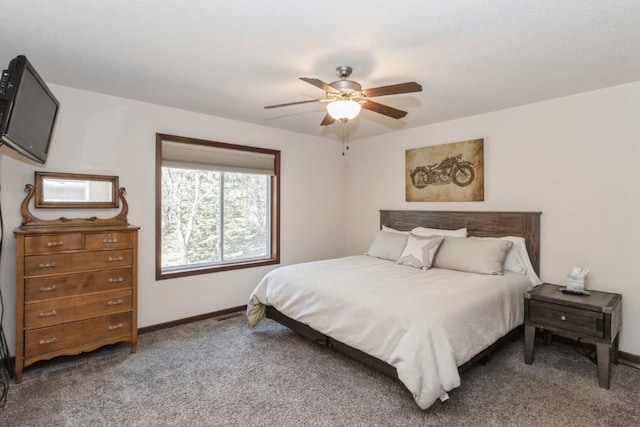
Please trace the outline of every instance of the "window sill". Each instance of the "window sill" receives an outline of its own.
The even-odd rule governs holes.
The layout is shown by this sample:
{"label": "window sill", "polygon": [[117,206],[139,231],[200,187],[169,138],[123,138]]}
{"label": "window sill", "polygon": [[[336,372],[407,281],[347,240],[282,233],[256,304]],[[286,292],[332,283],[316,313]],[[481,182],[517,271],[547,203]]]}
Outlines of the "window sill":
{"label": "window sill", "polygon": [[192,267],[188,267],[179,270],[165,271],[160,270],[156,272],[156,280],[161,280],[198,275],[207,274],[225,271],[258,267],[270,265],[279,264],[280,262],[279,258],[268,258],[270,259],[265,259],[250,261],[246,261],[234,263],[229,263],[205,266],[196,268]]}

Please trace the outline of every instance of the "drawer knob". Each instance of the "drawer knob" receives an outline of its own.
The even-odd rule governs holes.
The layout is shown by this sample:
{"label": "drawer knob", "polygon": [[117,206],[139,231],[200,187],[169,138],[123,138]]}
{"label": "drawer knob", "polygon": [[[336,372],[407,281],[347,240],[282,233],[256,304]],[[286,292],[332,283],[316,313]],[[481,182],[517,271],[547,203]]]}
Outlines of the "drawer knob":
{"label": "drawer knob", "polygon": [[108,301],[108,303],[106,303],[110,306],[123,304],[124,301],[121,299],[117,299],[119,300],[112,301]]}
{"label": "drawer knob", "polygon": [[108,283],[112,284],[115,283],[120,283],[124,281],[124,279],[123,277],[120,277],[116,278],[110,278],[108,279]]}
{"label": "drawer knob", "polygon": [[59,241],[55,242],[47,242],[47,246],[49,247],[53,247],[64,246],[64,242],[62,241]]}
{"label": "drawer knob", "polygon": [[39,345],[44,345],[48,344],[55,343],[59,340],[55,337],[52,338],[47,340],[41,340],[39,341]]}
{"label": "drawer knob", "polygon": [[42,263],[38,265],[38,267],[39,269],[52,268],[56,267],[56,263],[54,262],[50,263]]}
{"label": "drawer knob", "polygon": [[57,313],[54,309],[53,311],[47,312],[40,312],[38,315],[39,318],[43,318],[55,316],[57,315]]}
{"label": "drawer knob", "polygon": [[118,240],[115,238],[110,238],[106,239],[106,238],[101,241],[104,243],[117,243]]}
{"label": "drawer knob", "polygon": [[56,284],[48,287],[41,287],[39,288],[39,292],[46,292],[55,291],[57,288]]}
{"label": "drawer knob", "polygon": [[107,329],[111,331],[111,330],[115,330],[118,329],[123,328],[123,324],[121,323],[119,323],[115,325],[109,325]]}
{"label": "drawer knob", "polygon": [[124,261],[122,260],[125,259],[121,256],[117,257],[110,257],[108,258],[108,262]]}
{"label": "drawer knob", "polygon": [[567,319],[565,315],[563,315],[560,317],[561,321],[566,321]]}

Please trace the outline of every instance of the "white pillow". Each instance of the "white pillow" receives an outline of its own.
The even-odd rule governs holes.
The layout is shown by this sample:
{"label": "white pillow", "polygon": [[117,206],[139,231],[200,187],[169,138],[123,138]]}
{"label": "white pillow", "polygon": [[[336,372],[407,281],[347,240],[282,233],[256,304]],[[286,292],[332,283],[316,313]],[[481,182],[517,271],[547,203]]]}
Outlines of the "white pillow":
{"label": "white pillow", "polygon": [[503,274],[503,266],[506,255],[513,244],[511,241],[503,240],[474,239],[446,236],[439,249],[433,264],[433,267],[484,274]]}
{"label": "white pillow", "polygon": [[418,268],[425,269],[431,268],[438,249],[444,238],[443,236],[439,236],[423,237],[410,234],[405,247],[397,262],[398,264],[407,265]]}
{"label": "white pillow", "polygon": [[508,236],[504,237],[497,238],[489,237],[471,237],[476,239],[499,240],[507,240],[512,242],[513,244],[506,257],[504,264],[504,270],[526,275],[533,287],[542,283],[532,266],[526,246],[524,237]]}
{"label": "white pillow", "polygon": [[407,241],[408,235],[384,231],[378,231],[367,253],[367,255],[378,258],[390,260],[396,262],[402,253]]}
{"label": "white pillow", "polygon": [[512,236],[507,236],[502,239],[511,241],[513,244],[505,259],[504,268],[505,270],[522,274],[525,274],[527,269],[524,261],[521,256],[521,251],[524,251],[524,259],[529,260],[524,238]]}
{"label": "white pillow", "polygon": [[420,236],[444,236],[463,237],[467,237],[467,228],[461,228],[456,230],[452,230],[429,228],[421,227],[417,227],[410,231],[413,234]]}
{"label": "white pillow", "polygon": [[408,231],[402,231],[398,230],[382,225],[382,231],[384,231],[396,233],[408,235],[411,233]]}

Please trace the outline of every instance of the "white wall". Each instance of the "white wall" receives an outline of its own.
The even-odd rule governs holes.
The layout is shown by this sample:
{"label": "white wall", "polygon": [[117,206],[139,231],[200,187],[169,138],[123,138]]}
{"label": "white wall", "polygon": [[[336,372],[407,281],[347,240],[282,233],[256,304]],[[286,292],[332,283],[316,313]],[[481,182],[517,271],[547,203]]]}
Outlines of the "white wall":
{"label": "white wall", "polygon": [[[623,323],[620,341],[620,350],[640,355],[640,275],[635,267],[640,255],[640,82],[625,85],[390,134],[353,142],[348,156],[346,227],[347,253],[360,253],[366,250],[378,227],[379,209],[424,209],[542,211],[541,280],[561,284],[574,265],[590,268],[587,288],[623,294]],[[442,144],[484,137],[485,202],[405,203],[405,149]]]}
{"label": "white wall", "polygon": [[[15,240],[11,231],[20,225],[19,206],[24,197],[24,185],[33,182],[33,171],[88,173],[118,175],[121,186],[126,187],[129,206],[129,222],[141,227],[139,238],[139,327],[147,326],[246,304],[247,298],[261,277],[274,266],[245,269],[155,282],[155,136],[157,132],[281,150],[281,263],[286,264],[342,256],[344,249],[344,237],[341,229],[344,216],[344,161],[339,144],[322,139],[180,110],[54,85],[49,85],[62,104],[46,166],[22,162],[6,146],[0,149],[0,178],[5,237],[3,243],[0,278],[5,305],[4,327],[12,350],[15,340]],[[118,211],[82,211],[70,212],[44,210],[32,211],[42,218],[102,216],[109,217]]]}

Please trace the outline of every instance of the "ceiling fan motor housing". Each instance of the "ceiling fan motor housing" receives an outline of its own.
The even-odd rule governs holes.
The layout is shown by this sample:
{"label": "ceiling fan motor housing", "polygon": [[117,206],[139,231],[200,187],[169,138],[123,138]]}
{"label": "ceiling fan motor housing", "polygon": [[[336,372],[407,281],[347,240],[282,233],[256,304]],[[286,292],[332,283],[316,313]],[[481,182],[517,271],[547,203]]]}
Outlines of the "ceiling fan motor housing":
{"label": "ceiling fan motor housing", "polygon": [[336,68],[336,75],[342,79],[328,84],[332,87],[341,92],[340,97],[343,98],[358,96],[362,89],[361,85],[355,81],[347,80],[347,78],[352,74],[352,68],[349,66],[341,66]]}
{"label": "ceiling fan motor housing", "polygon": [[346,93],[349,94],[353,92],[361,92],[362,88],[360,84],[354,81],[346,80],[339,80],[329,84],[329,85],[342,93]]}

